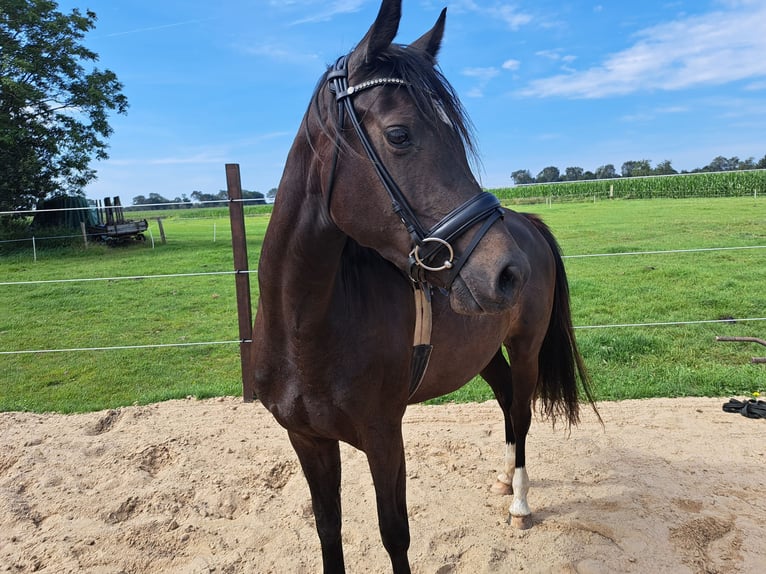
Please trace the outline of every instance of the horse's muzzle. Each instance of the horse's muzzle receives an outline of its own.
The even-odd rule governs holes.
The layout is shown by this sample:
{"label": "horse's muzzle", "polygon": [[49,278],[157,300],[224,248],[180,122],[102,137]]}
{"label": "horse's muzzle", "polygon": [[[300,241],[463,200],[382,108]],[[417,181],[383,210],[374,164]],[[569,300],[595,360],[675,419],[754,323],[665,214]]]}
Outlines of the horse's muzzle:
{"label": "horse's muzzle", "polygon": [[457,313],[468,315],[487,314],[497,314],[509,310],[516,302],[519,294],[526,282],[527,275],[521,267],[515,264],[507,264],[497,269],[494,278],[481,279],[476,277],[471,273],[464,273],[458,276],[453,283],[450,292],[450,307]]}

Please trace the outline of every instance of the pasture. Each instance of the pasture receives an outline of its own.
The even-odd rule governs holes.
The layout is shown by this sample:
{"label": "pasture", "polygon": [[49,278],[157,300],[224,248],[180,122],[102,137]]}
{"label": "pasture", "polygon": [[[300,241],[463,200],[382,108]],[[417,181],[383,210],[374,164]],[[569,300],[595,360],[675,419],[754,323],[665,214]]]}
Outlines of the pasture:
{"label": "pasture", "polygon": [[[191,346],[0,355],[4,382],[0,389],[0,411],[80,412],[194,396],[201,398],[241,393],[233,275],[215,273],[232,271],[229,223],[224,209],[164,212],[168,244],[138,244],[115,248],[100,246],[37,244],[37,262],[27,246],[0,254],[0,284],[4,310],[0,318],[0,352],[15,351],[211,343]],[[751,356],[765,354],[760,346],[714,342],[715,335],[764,337],[766,321],[744,321],[766,316],[766,249],[630,254],[626,253],[766,246],[766,198],[619,200],[515,207],[541,214],[561,243],[569,276],[577,338],[592,377],[598,400],[657,397],[748,395],[766,389],[765,366],[748,364]],[[268,214],[250,212],[247,218],[250,269],[255,269]],[[491,398],[491,390],[478,380],[442,401],[481,401]],[[112,278],[107,280],[40,283],[47,280]],[[255,274],[250,276],[254,298],[258,298]],[[666,324],[726,320],[722,323]],[[176,274],[201,274],[181,277],[157,277]]]}

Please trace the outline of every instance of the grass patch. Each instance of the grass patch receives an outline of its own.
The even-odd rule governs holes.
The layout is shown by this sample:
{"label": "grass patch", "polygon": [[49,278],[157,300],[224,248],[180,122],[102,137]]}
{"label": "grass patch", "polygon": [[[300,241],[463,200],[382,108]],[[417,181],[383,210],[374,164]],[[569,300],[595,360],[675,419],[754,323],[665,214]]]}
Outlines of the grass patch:
{"label": "grass patch", "polygon": [[[617,201],[523,207],[542,215],[561,243],[569,276],[577,338],[593,380],[597,397],[603,400],[656,397],[745,395],[766,389],[766,366],[749,364],[750,356],[766,354],[761,346],[714,342],[715,335],[764,337],[766,322],[744,322],[740,319],[766,316],[766,249],[579,258],[575,255],[715,247],[766,245],[764,198]],[[0,315],[0,351],[51,349],[238,340],[233,275],[206,276],[1,286],[4,310]],[[241,382],[237,344],[177,348],[1,355],[0,410],[79,412],[193,396],[204,397],[240,394]],[[23,281],[229,271],[233,269],[228,215],[217,216],[209,210],[200,218],[190,209],[163,213],[167,244],[161,245],[155,221],[149,223],[157,246],[149,241],[116,247],[48,244],[38,241],[36,263],[29,246],[6,249],[0,254],[0,281]],[[247,217],[250,266],[255,268],[269,215],[254,213]],[[434,402],[487,400],[493,397],[490,388],[478,378],[461,389]],[[724,319],[730,322],[698,325],[593,328],[601,325]],[[251,276],[252,297],[257,298],[257,281]]]}

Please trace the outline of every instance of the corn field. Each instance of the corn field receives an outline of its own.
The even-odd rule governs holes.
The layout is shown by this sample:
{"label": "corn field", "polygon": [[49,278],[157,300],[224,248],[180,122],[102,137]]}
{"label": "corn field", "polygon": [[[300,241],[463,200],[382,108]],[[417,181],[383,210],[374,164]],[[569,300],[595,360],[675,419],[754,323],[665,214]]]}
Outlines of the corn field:
{"label": "corn field", "polygon": [[757,196],[766,193],[766,170],[748,170],[744,171],[712,172],[661,176],[655,176],[562,182],[523,185],[489,190],[501,200],[522,203],[532,203],[546,201],[578,201],[600,199],[640,199],[663,198],[728,197]]}

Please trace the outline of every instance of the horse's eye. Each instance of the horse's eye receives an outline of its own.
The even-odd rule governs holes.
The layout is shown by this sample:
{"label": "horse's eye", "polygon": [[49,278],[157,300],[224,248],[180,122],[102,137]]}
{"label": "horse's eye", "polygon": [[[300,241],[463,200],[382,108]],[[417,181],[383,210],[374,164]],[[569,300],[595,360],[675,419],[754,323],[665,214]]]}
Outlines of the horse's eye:
{"label": "horse's eye", "polygon": [[407,129],[401,126],[390,127],[386,132],[386,136],[390,144],[396,147],[401,148],[409,146],[411,142]]}

